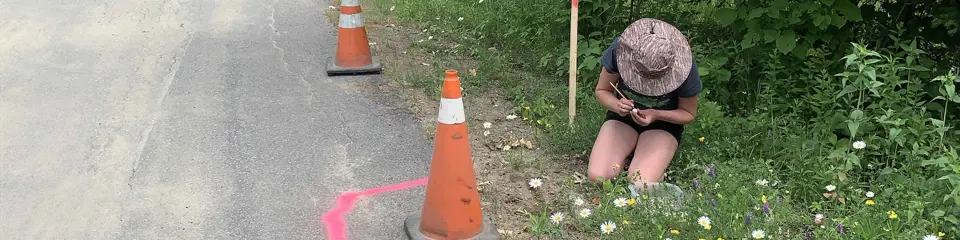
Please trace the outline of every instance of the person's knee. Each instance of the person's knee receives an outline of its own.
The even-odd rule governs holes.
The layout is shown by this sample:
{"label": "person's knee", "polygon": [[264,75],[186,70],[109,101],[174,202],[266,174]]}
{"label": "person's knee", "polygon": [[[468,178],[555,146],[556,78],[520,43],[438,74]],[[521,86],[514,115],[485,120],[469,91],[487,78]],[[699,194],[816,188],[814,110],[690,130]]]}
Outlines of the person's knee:
{"label": "person's knee", "polygon": [[587,176],[589,181],[594,182],[602,182],[602,181],[611,179],[614,177],[612,172],[611,171],[604,169],[589,169],[588,172]]}

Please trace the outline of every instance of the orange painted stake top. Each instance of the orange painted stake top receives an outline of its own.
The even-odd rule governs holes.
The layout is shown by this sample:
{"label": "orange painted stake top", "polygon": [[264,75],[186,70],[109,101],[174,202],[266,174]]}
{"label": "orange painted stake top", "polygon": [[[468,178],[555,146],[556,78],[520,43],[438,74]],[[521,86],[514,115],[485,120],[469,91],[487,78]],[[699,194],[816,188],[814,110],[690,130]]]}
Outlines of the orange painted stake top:
{"label": "orange painted stake top", "polygon": [[[442,88],[441,114],[435,135],[435,143],[429,178],[426,189],[426,195],[422,212],[420,231],[427,237],[437,239],[468,239],[477,235],[481,232],[483,223],[479,194],[476,188],[476,182],[467,129],[463,116],[463,109],[459,79],[455,70],[447,70]],[[446,118],[445,116],[462,116],[460,117]]]}

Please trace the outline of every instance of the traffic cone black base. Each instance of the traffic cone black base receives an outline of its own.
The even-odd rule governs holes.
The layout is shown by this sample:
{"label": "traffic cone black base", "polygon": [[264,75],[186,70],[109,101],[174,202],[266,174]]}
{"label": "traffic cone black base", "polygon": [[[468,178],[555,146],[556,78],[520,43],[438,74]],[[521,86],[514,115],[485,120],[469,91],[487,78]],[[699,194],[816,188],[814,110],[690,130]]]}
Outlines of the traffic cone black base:
{"label": "traffic cone black base", "polygon": [[342,67],[335,64],[336,62],[333,57],[327,59],[326,70],[328,76],[339,75],[357,74],[380,73],[382,70],[381,62],[379,58],[373,55],[372,59],[372,63],[366,66],[351,68]]}
{"label": "traffic cone black base", "polygon": [[[409,216],[405,219],[404,226],[407,237],[411,240],[431,240],[433,239],[425,235],[420,231],[421,215],[422,214],[419,213]],[[470,240],[499,240],[500,237],[496,227],[490,216],[485,213],[483,215],[484,222],[480,233],[469,239]]]}

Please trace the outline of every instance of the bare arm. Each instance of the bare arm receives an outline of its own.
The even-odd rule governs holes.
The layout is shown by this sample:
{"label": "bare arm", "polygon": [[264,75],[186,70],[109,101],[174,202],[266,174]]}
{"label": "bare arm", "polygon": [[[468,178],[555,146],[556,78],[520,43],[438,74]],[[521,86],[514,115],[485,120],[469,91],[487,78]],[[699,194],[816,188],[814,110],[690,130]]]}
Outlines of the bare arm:
{"label": "bare arm", "polygon": [[617,98],[617,94],[611,83],[616,85],[619,79],[619,74],[609,73],[605,67],[602,67],[598,83],[595,90],[596,96],[601,105],[610,110],[619,113],[622,117],[633,108],[632,101],[622,101]]}

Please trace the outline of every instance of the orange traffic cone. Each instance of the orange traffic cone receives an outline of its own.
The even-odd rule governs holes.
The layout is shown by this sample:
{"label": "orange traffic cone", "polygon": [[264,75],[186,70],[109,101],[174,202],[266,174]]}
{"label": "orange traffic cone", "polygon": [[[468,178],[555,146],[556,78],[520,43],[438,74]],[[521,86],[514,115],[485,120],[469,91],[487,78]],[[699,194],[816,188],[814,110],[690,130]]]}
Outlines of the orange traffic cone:
{"label": "orange traffic cone", "polygon": [[361,14],[362,10],[359,4],[359,0],[341,0],[337,48],[334,59],[328,59],[326,71],[328,75],[341,74],[350,74],[376,72],[381,72],[381,67],[380,60],[376,57],[372,56],[365,28]]}
{"label": "orange traffic cone", "polygon": [[491,219],[482,213],[471,154],[459,78],[456,70],[447,70],[443,84],[435,138],[435,143],[422,213],[409,216],[404,223],[409,239],[500,239]]}

